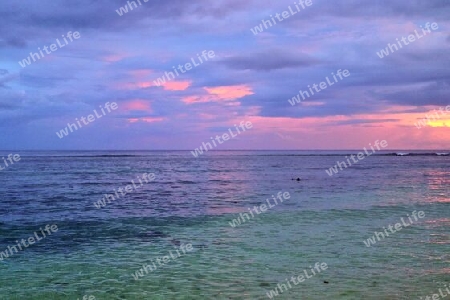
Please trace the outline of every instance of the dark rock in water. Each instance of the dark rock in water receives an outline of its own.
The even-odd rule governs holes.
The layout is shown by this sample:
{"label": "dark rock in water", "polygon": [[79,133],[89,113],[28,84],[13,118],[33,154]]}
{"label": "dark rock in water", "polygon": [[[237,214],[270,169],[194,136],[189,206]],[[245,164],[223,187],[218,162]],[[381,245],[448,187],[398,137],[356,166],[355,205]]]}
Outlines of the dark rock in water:
{"label": "dark rock in water", "polygon": [[181,242],[179,240],[173,239],[170,241],[173,245],[180,246],[181,244]]}
{"label": "dark rock in water", "polygon": [[193,248],[198,248],[200,250],[205,250],[209,247],[207,245],[204,244],[198,245]]}
{"label": "dark rock in water", "polygon": [[165,238],[170,236],[168,235],[163,232],[156,230],[155,231],[151,231],[139,233],[141,234],[138,235],[142,238],[152,238],[150,239],[159,238]]}
{"label": "dark rock in water", "polygon": [[328,281],[324,281],[325,285],[326,284],[330,283]]}
{"label": "dark rock in water", "polygon": [[156,237],[168,237],[168,235],[163,232],[159,231],[151,231],[146,234],[149,234],[149,236]]}

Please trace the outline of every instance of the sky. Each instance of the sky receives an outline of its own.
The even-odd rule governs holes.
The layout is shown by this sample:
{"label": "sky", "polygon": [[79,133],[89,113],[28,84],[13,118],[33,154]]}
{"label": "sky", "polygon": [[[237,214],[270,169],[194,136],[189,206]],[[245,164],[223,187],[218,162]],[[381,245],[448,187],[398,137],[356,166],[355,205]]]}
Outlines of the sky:
{"label": "sky", "polygon": [[[33,1],[16,0],[0,3],[0,149],[34,150],[193,150],[217,135],[221,136],[242,122],[251,122],[252,128],[217,146],[215,150],[244,149],[290,150],[299,149],[362,149],[377,140],[387,140],[389,149],[449,149],[450,111],[444,109],[450,105],[450,2],[446,0],[345,0],[337,1],[311,0],[309,5],[291,1],[217,0],[213,1],[141,0],[134,5],[121,0]],[[325,85],[295,105],[289,104],[299,93],[323,81]],[[440,108],[444,110],[433,120],[418,128],[416,123]],[[380,51],[398,40],[399,46],[380,59]],[[172,67],[191,63],[191,68],[176,75]],[[79,128],[70,132],[67,125],[86,118]],[[422,36],[411,41],[400,42],[416,31]],[[163,84],[157,80],[171,71],[175,74]],[[47,47],[41,58],[30,59],[30,52],[37,53]],[[347,77],[332,79],[335,74],[348,70]],[[266,25],[260,33],[254,30],[264,19]],[[426,23],[438,26],[424,33]],[[115,102],[117,107],[108,111],[104,106]],[[68,130],[66,135],[59,136],[64,129]],[[326,84],[326,77],[334,84]]]}

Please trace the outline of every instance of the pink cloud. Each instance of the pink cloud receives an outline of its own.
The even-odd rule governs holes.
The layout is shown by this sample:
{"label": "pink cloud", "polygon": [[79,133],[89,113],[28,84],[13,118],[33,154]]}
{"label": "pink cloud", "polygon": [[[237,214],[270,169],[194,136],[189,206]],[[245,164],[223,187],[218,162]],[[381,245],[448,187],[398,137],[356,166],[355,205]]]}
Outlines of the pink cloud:
{"label": "pink cloud", "polygon": [[164,90],[177,91],[181,91],[185,90],[191,85],[191,81],[171,81],[167,82],[162,85],[164,89]]}
{"label": "pink cloud", "polygon": [[148,101],[140,99],[134,99],[136,100],[129,101],[122,104],[121,105],[122,108],[127,111],[142,111],[151,112],[151,109],[150,104]]}
{"label": "pink cloud", "polygon": [[237,99],[241,98],[245,96],[254,94],[250,86],[244,85],[236,85],[234,86],[223,86],[211,87],[207,87],[203,88],[211,95],[214,95],[221,99],[226,100],[230,100]]}
{"label": "pink cloud", "polygon": [[158,117],[144,117],[142,118],[131,118],[127,119],[129,123],[133,123],[142,122],[148,123],[159,122],[164,120],[164,118]]}
{"label": "pink cloud", "polygon": [[212,120],[216,119],[216,115],[212,114],[204,113],[200,113],[199,115],[201,119],[208,120]]}
{"label": "pink cloud", "polygon": [[127,55],[121,54],[111,54],[100,57],[102,58],[100,59],[105,62],[116,62],[121,60],[127,57]]}
{"label": "pink cloud", "polygon": [[154,72],[152,70],[148,69],[135,69],[137,70],[132,70],[128,72],[126,72],[130,75],[129,81],[125,82],[114,83],[113,89],[124,90],[135,90],[148,88],[154,85],[153,81],[147,78]]}
{"label": "pink cloud", "polygon": [[207,96],[209,95],[206,95],[202,96],[190,96],[182,98],[182,101],[187,104],[200,103],[202,103],[216,101],[218,100],[217,97]]}
{"label": "pink cloud", "polygon": [[[419,116],[424,114],[414,113],[394,113],[381,116],[377,114],[364,114],[354,115],[350,117],[346,116],[313,117],[301,118],[277,117],[268,117],[253,115],[241,116],[234,116],[226,122],[230,124],[237,124],[242,121],[252,121],[251,135],[245,138],[247,142],[251,141],[253,148],[270,149],[349,149],[358,150],[377,140],[388,140],[388,149],[447,149],[450,141],[450,134],[447,127],[427,127],[418,129],[414,124]],[[364,119],[373,122],[365,123],[350,123],[355,119]],[[384,121],[388,119],[398,121]],[[243,148],[247,145],[243,143]]]}
{"label": "pink cloud", "polygon": [[[206,87],[202,88],[209,94],[203,95],[197,95],[189,96],[182,98],[182,101],[187,104],[199,103],[214,102],[231,101],[250,95],[254,94],[250,86],[244,85],[236,85],[234,86],[228,86]],[[227,103],[227,105],[235,106],[239,106],[241,102],[234,102],[230,103]]]}
{"label": "pink cloud", "polygon": [[125,90],[131,90],[142,89],[150,87],[154,85],[153,82],[149,81],[143,81],[139,82],[135,82],[119,83],[114,86],[114,89]]}
{"label": "pink cloud", "polygon": [[128,72],[130,75],[139,80],[148,76],[152,74],[153,72],[152,70],[148,69],[136,69],[138,70],[133,70]]}

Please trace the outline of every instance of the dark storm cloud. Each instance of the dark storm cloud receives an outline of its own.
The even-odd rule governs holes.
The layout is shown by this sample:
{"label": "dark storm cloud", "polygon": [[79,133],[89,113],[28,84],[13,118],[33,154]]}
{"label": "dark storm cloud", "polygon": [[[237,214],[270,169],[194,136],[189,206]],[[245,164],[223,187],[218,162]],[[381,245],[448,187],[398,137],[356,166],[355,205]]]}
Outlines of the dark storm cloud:
{"label": "dark storm cloud", "polygon": [[[432,18],[438,20],[448,20],[449,16],[449,2],[446,0],[432,0],[428,1],[416,0],[399,0],[395,1],[385,0],[374,1],[370,0],[357,0],[335,1],[331,2],[326,0],[312,0],[313,5],[308,10],[303,13],[301,19],[307,19],[314,18],[326,15],[342,18],[377,18],[404,17],[408,18],[425,17]],[[286,5],[292,5],[290,2]]]}
{"label": "dark storm cloud", "polygon": [[69,79],[69,77],[67,76],[63,76],[62,74],[56,75],[39,76],[27,74],[21,74],[20,79],[22,85],[25,86],[39,88],[44,88],[55,87],[59,85]]}
{"label": "dark storm cloud", "polygon": [[246,55],[232,57],[224,59],[218,62],[232,69],[262,71],[268,71],[280,69],[304,67],[316,65],[319,63],[316,59],[306,54],[298,53],[294,54],[284,50],[278,49],[269,49],[268,51],[251,53]]}
{"label": "dark storm cloud", "polygon": [[4,24],[8,24],[10,29],[17,27],[32,27],[53,29],[57,28],[98,29],[102,29],[106,31],[113,30],[118,30],[126,28],[133,27],[142,20],[146,19],[151,20],[169,20],[173,22],[182,22],[184,17],[203,17],[210,16],[220,18],[224,17],[238,9],[244,9],[247,5],[240,1],[233,0],[227,1],[217,1],[213,3],[206,0],[191,1],[179,0],[152,0],[146,3],[141,1],[142,5],[137,7],[120,17],[115,11],[121,7],[127,6],[127,1],[121,0],[100,0],[96,1],[88,0],[81,0],[74,2],[57,2],[49,0],[44,0],[37,2],[19,1],[0,7],[0,16]]}
{"label": "dark storm cloud", "polygon": [[448,81],[432,82],[426,87],[412,87],[408,90],[389,93],[384,93],[377,96],[381,99],[385,99],[392,103],[403,105],[407,105],[422,106],[431,105],[446,106],[450,104],[450,80],[446,80]]}
{"label": "dark storm cloud", "polygon": [[363,1],[355,0],[349,1],[337,1],[333,6],[333,10],[335,14],[339,11],[345,16],[358,15],[379,17],[380,15],[395,16],[406,16],[410,17],[421,16],[429,16],[443,17],[449,13],[444,10],[449,8],[449,2],[445,0],[431,0],[427,1],[415,0],[403,0],[391,1],[387,0],[375,1],[365,0]]}
{"label": "dark storm cloud", "polygon": [[368,120],[364,119],[354,119],[350,120],[335,121],[328,123],[331,125],[348,125],[367,124],[377,123],[396,122],[400,120],[401,119],[372,119]]}
{"label": "dark storm cloud", "polygon": [[5,40],[0,40],[0,48],[10,48],[8,47],[17,48],[25,48],[27,45],[27,43],[25,39],[14,37],[10,37]]}

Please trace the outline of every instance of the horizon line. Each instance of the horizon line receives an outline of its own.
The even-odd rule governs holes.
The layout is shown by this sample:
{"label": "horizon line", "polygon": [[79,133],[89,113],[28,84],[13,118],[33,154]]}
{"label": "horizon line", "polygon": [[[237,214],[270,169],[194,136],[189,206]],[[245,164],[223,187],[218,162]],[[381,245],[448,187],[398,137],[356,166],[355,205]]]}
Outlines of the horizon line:
{"label": "horizon line", "polygon": [[[87,149],[89,150],[83,149],[0,149],[0,151],[195,151],[195,149],[127,149],[129,150],[123,149]],[[205,152],[237,151],[362,151],[362,149],[227,149],[219,150],[216,149],[212,150],[208,150]],[[388,149],[386,150],[378,150],[379,151],[450,151],[445,149]]]}

